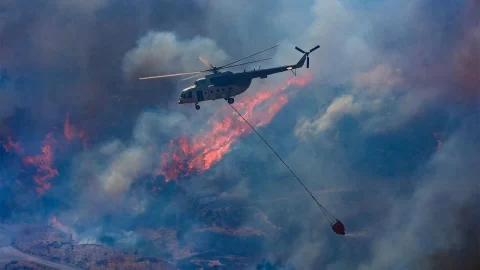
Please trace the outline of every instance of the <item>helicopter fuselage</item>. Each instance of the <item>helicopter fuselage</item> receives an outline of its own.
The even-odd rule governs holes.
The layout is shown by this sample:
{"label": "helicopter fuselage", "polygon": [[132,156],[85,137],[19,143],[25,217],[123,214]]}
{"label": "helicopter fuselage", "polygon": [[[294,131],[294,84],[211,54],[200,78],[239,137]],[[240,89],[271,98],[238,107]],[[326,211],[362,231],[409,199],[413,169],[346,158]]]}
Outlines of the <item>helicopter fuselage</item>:
{"label": "helicopter fuselage", "polygon": [[246,91],[254,78],[259,78],[263,79],[270,75],[290,70],[292,71],[303,66],[308,54],[304,54],[300,60],[296,64],[265,69],[251,70],[253,71],[234,73],[229,71],[223,72],[218,72],[208,75],[201,79],[195,81],[194,85],[186,88],[181,93],[178,103],[183,104],[194,103],[197,110],[200,109],[199,102],[209,100],[226,99],[230,105],[234,102],[233,96],[234,97]]}
{"label": "helicopter fuselage", "polygon": [[178,103],[183,104],[193,103],[197,104],[202,101],[222,99],[227,100],[245,92],[250,86],[252,79],[250,76],[241,76],[243,73],[235,74],[231,72],[219,72],[215,74],[208,75],[204,78],[198,80],[191,86],[184,89],[181,94]]}
{"label": "helicopter fuselage", "polygon": [[[154,76],[142,77],[138,80],[143,80],[188,75],[197,74],[205,72],[213,72],[213,74],[207,75],[203,78],[199,79],[191,86],[184,89],[181,94],[178,103],[183,104],[194,103],[197,110],[200,110],[199,102],[210,100],[225,99],[230,104],[234,104],[234,97],[246,91],[249,87],[253,79],[257,78],[264,79],[273,74],[290,71],[296,75],[296,69],[303,67],[306,60],[309,69],[309,54],[319,48],[319,44],[307,52],[297,47],[294,48],[303,54],[299,61],[295,64],[275,67],[271,68],[254,70],[235,73],[230,71],[222,72],[219,70],[271,59],[270,58],[238,64],[234,64],[238,62],[278,46],[277,45],[267,49],[219,67],[214,66],[201,56],[199,57],[202,62],[209,67],[209,69],[200,71]],[[198,77],[198,75],[184,79],[184,80]]]}

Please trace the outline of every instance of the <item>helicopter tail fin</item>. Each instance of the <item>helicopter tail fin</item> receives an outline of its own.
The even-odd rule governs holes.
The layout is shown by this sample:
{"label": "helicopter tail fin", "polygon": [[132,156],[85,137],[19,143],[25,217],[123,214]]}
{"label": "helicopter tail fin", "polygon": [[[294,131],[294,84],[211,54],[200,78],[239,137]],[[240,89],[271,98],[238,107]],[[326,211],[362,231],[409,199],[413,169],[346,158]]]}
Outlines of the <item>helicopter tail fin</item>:
{"label": "helicopter tail fin", "polygon": [[304,54],[299,61],[295,64],[294,68],[297,69],[295,68],[300,68],[304,66],[305,60],[307,59],[307,55],[305,54]]}
{"label": "helicopter tail fin", "polygon": [[311,51],[306,52],[298,47],[295,47],[295,49],[302,53],[303,53],[303,55],[301,59],[299,61],[295,66],[296,66],[296,68],[302,67],[304,64],[306,58],[307,64],[307,68],[309,68],[309,54],[314,51],[318,49],[321,46],[319,45],[316,46],[310,50]]}

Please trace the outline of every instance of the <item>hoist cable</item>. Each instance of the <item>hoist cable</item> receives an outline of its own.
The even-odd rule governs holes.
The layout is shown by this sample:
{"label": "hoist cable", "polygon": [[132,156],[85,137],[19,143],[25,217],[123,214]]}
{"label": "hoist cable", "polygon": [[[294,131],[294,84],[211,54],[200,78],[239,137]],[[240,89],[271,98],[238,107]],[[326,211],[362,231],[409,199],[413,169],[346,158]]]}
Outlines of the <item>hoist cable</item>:
{"label": "hoist cable", "polygon": [[251,128],[263,141],[275,154],[278,158],[287,168],[303,187],[310,195],[319,207],[322,212],[329,221],[331,224],[335,223],[336,219],[326,208],[321,205],[310,191],[293,171],[280,156],[270,145],[256,130],[240,113],[232,104],[229,104],[236,113],[248,124]]}

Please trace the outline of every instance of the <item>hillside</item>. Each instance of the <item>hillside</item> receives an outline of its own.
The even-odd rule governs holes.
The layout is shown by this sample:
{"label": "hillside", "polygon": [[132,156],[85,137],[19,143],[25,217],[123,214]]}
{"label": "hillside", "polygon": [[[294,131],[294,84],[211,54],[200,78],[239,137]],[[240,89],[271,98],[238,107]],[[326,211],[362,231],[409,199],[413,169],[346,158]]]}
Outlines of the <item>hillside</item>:
{"label": "hillside", "polygon": [[[20,225],[16,226],[9,226],[10,232],[14,233],[12,240],[12,246],[19,252],[28,255],[22,260],[12,260],[5,265],[5,269],[46,269],[44,263],[38,263],[32,262],[32,258],[39,258],[44,261],[57,263],[74,268],[85,269],[133,269],[137,270],[144,269],[173,270],[177,268],[160,259],[127,253],[108,247],[88,244],[79,244],[72,240],[70,235],[49,226],[37,225]],[[20,255],[12,256],[12,258],[20,257]]]}

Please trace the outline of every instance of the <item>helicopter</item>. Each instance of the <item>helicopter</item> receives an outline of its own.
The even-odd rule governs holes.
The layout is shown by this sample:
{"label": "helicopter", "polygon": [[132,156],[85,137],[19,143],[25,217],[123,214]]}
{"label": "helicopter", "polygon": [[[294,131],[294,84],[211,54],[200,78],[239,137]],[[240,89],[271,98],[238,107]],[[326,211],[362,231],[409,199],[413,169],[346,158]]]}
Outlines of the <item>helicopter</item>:
{"label": "helicopter", "polygon": [[251,85],[252,79],[256,78],[265,79],[269,75],[290,70],[296,76],[296,69],[302,67],[307,60],[307,68],[309,68],[309,54],[318,49],[320,45],[315,46],[310,51],[305,51],[297,47],[295,49],[304,54],[296,64],[263,69],[254,70],[235,73],[228,71],[221,72],[220,70],[262,61],[268,60],[272,58],[263,59],[240,64],[232,65],[263,52],[277,47],[278,45],[269,48],[243,58],[219,67],[210,64],[203,56],[198,57],[209,69],[199,71],[164,75],[138,78],[142,80],[180,76],[196,74],[183,80],[193,79],[202,75],[207,72],[213,73],[207,75],[203,78],[196,80],[193,85],[183,89],[177,104],[195,104],[196,111],[200,109],[199,102],[211,100],[225,99],[229,104],[233,104],[235,96],[239,95],[246,91]]}

